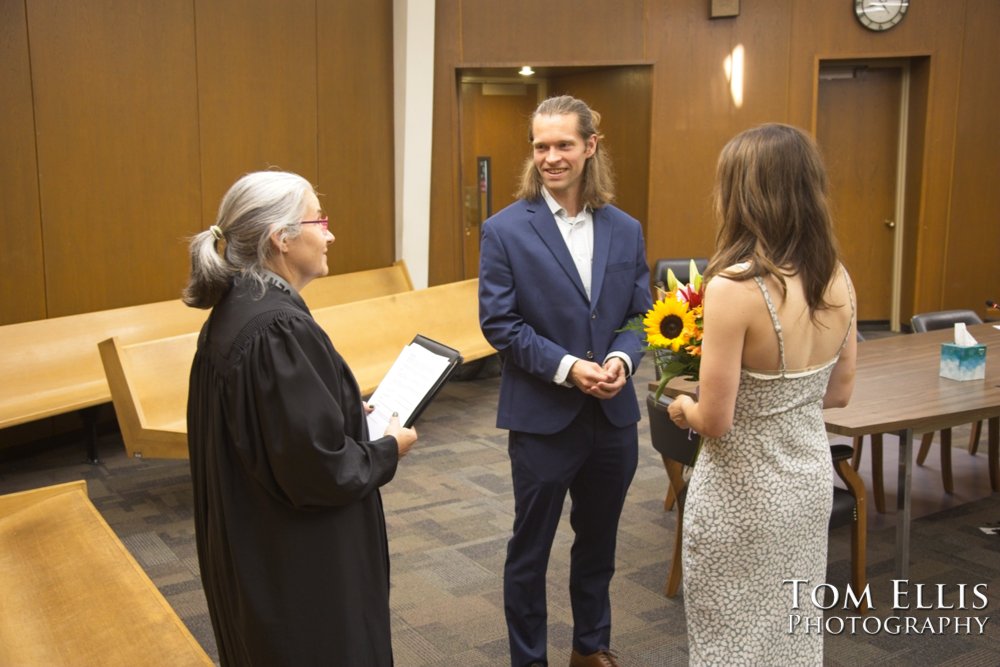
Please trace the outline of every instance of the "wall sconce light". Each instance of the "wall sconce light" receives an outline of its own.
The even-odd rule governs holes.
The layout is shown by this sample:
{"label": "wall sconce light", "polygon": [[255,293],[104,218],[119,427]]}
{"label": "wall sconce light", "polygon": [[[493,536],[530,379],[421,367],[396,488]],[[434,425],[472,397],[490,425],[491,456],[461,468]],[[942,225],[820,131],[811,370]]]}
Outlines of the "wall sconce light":
{"label": "wall sconce light", "polygon": [[527,77],[532,76],[535,72],[530,66],[526,65],[521,67],[521,68],[518,72],[519,75]]}
{"label": "wall sconce light", "polygon": [[738,44],[724,60],[724,69],[727,80],[729,84],[731,97],[736,108],[741,108],[743,103],[745,60],[744,48],[742,44]]}

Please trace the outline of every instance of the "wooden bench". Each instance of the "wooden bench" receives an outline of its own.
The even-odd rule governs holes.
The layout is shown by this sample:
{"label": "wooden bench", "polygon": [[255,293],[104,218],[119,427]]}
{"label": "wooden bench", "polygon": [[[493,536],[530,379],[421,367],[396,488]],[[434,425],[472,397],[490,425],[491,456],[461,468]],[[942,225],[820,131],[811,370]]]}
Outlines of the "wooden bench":
{"label": "wooden bench", "polygon": [[343,304],[313,311],[313,316],[330,337],[334,345],[350,366],[364,395],[370,395],[377,387],[399,353],[418,333],[457,349],[466,363],[493,355],[495,351],[484,338],[479,327],[478,302],[478,279],[469,279],[405,293]]}
{"label": "wooden bench", "polygon": [[0,496],[0,577],[3,583],[0,598],[0,665],[67,665],[115,667],[156,664],[212,666],[213,662],[90,501],[84,480]]}
{"label": "wooden bench", "polygon": [[[418,333],[458,349],[466,362],[484,358],[495,352],[482,335],[478,321],[478,278],[384,297],[352,302],[314,310],[312,315],[329,336],[354,373],[365,396],[372,393],[404,346]],[[127,452],[134,457],[165,458],[186,458],[188,454],[186,435],[186,407],[190,369],[197,343],[197,334],[190,334],[129,345],[113,338],[101,342],[99,347]]]}
{"label": "wooden bench", "polygon": [[0,326],[0,375],[4,378],[0,391],[0,428],[5,428],[57,415],[80,411],[88,432],[88,459],[96,460],[96,407],[110,401],[110,394],[96,346],[97,342],[109,336],[116,336],[126,344],[199,330],[208,312],[187,307],[179,300],[175,300]]}
{"label": "wooden bench", "polygon": [[[70,412],[81,411],[89,432],[88,459],[96,460],[96,407],[112,400],[97,348],[97,342],[113,336],[125,345],[199,331],[209,311],[187,307],[178,299],[108,310],[0,326],[0,429]],[[315,280],[303,290],[303,297],[312,309],[357,300],[412,290],[412,283],[404,262],[400,261],[388,267],[331,276]]]}
{"label": "wooden bench", "polygon": [[392,266],[330,276],[313,280],[302,290],[301,295],[311,310],[348,302],[412,291],[413,285],[404,260],[397,260]]}
{"label": "wooden bench", "polygon": [[125,346],[116,336],[100,342],[98,346],[127,455],[137,458],[188,458],[186,408],[190,370],[197,345],[198,332]]}

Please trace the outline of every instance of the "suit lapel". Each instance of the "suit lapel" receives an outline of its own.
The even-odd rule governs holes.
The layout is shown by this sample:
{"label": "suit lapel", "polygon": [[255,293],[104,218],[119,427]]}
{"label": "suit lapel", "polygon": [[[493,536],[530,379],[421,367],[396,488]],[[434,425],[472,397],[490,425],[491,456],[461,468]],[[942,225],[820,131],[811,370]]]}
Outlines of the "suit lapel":
{"label": "suit lapel", "polygon": [[611,241],[611,223],[604,207],[593,211],[594,252],[592,266],[591,299],[592,304],[598,303],[608,261]]}
{"label": "suit lapel", "polygon": [[530,218],[530,223],[570,280],[576,287],[581,296],[586,300],[587,295],[574,262],[565,241],[560,233],[553,215],[543,201],[538,203],[532,202],[528,209],[529,213],[533,213]]}

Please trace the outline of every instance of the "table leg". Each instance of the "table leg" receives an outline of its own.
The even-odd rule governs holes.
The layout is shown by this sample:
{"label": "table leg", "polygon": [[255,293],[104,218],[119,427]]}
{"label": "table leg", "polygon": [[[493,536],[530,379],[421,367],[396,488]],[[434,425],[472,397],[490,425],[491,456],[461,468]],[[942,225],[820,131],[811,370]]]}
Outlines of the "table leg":
{"label": "table leg", "polygon": [[951,428],[945,428],[940,430],[940,437],[939,450],[942,480],[944,491],[948,494],[953,494],[953,479],[951,461],[951,438],[952,432]]}
{"label": "table leg", "polygon": [[992,491],[997,492],[1000,488],[1000,474],[997,469],[998,453],[998,448],[1000,448],[1000,417],[993,417],[988,420],[988,459],[989,475]]}
{"label": "table leg", "polygon": [[879,433],[870,435],[871,448],[872,488],[876,510],[879,514],[885,514],[885,500],[883,466],[883,434]]}
{"label": "table leg", "polygon": [[911,509],[911,500],[910,496],[911,484],[913,435],[912,429],[903,429],[898,432],[899,442],[899,455],[897,493],[896,564],[897,579],[908,579]]}

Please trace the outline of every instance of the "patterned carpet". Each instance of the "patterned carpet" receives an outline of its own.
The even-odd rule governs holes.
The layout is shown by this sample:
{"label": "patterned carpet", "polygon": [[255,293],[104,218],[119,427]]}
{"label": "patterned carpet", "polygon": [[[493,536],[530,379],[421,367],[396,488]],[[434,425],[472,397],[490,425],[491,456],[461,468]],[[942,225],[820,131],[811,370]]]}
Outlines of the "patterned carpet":
{"label": "patterned carpet", "polygon": [[[418,424],[419,442],[384,492],[392,561],[393,644],[397,667],[505,666],[508,662],[501,584],[505,544],[510,530],[513,504],[504,432],[493,428],[498,380],[488,372],[480,379],[450,383]],[[985,534],[979,527],[1000,521],[1000,508],[995,494],[913,522],[911,582],[906,589],[911,609],[892,609],[894,529],[869,529],[868,571],[875,608],[867,625],[850,630],[850,611],[828,610],[825,665],[1000,665],[1000,535]],[[216,652],[199,579],[191,515],[191,491],[187,461],[137,461],[126,458],[118,435],[102,437],[99,466],[83,464],[81,444],[59,447],[0,463],[0,494],[84,477],[94,503],[210,654]],[[646,419],[640,425],[640,464],[623,513],[618,539],[618,571],[613,583],[613,646],[626,666],[659,667],[687,664],[683,592],[671,600],[663,595],[676,514],[662,511],[666,479],[659,457],[649,445]],[[568,562],[572,533],[565,515],[553,549],[549,571],[550,658],[553,665],[568,664],[572,623],[568,597]],[[831,533],[829,582],[842,587],[849,574],[849,528]],[[959,604],[960,584],[965,584],[965,609],[917,610],[916,583],[926,584],[921,602],[936,599],[941,584],[944,604]],[[896,615],[909,619],[914,630],[894,633]],[[651,370],[645,363],[638,374],[639,387],[645,385]],[[971,591],[979,583],[987,605]],[[939,634],[944,617],[952,624]],[[977,457],[985,475],[985,454]],[[837,634],[841,621],[848,627]]]}

